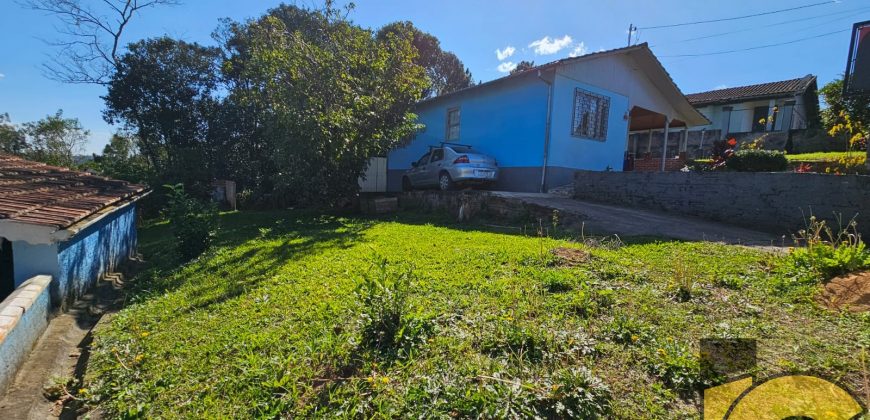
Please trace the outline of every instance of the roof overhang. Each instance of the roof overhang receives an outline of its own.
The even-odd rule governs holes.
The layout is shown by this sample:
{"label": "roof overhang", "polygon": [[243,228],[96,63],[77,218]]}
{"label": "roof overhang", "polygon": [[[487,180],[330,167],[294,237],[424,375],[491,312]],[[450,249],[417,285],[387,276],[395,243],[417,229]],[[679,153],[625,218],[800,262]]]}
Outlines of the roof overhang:
{"label": "roof overhang", "polygon": [[554,70],[559,66],[585,61],[597,60],[604,57],[624,54],[631,55],[656,87],[662,94],[678,115],[668,115],[669,118],[678,120],[689,126],[699,126],[712,124],[709,120],[694,107],[690,104],[661,63],[652,52],[646,43],[636,45],[592,53],[576,57],[567,58],[536,66],[527,70],[489,81],[484,83],[418,102],[418,107],[436,103],[446,99],[509,82],[527,76],[543,75],[548,72]]}
{"label": "roof overhang", "polygon": [[33,245],[52,244],[68,240],[88,227],[121,210],[150,194],[150,189],[139,194],[104,208],[79,221],[72,225],[64,228],[41,224],[23,222],[12,219],[0,219],[0,236],[10,241],[23,241]]}
{"label": "roof overhang", "polygon": [[677,114],[667,116],[668,118],[679,120],[687,126],[700,126],[712,124],[711,122],[692,105],[678,87],[659,60],[645,44],[640,44],[638,48],[626,52],[632,56],[653,84],[671,105]]}

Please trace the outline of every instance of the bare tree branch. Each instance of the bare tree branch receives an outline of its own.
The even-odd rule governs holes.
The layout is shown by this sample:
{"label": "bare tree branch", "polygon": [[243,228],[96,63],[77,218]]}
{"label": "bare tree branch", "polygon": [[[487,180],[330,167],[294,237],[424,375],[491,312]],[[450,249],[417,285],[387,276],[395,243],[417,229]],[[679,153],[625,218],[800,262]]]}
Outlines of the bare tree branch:
{"label": "bare tree branch", "polygon": [[43,66],[44,73],[51,79],[67,83],[107,84],[112,75],[117,69],[123,46],[124,31],[134,16],[143,9],[164,5],[178,5],[178,0],[30,0],[21,0],[21,6],[55,16],[60,24],[57,29],[61,39],[46,42],[58,49],[59,54],[50,58]]}

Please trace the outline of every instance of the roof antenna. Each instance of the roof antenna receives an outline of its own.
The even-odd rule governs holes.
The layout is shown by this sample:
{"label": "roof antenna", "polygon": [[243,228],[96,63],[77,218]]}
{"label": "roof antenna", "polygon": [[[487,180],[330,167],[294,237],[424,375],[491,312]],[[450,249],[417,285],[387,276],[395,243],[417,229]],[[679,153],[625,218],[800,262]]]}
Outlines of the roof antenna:
{"label": "roof antenna", "polygon": [[628,46],[631,46],[631,42],[632,34],[638,29],[632,24],[630,24],[628,31]]}

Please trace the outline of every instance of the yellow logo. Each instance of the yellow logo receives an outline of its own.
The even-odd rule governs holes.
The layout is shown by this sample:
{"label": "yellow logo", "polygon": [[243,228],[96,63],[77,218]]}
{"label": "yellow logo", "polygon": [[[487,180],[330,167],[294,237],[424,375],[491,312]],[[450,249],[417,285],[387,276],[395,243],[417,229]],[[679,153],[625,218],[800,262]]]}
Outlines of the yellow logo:
{"label": "yellow logo", "polygon": [[754,385],[752,377],[738,380],[704,390],[704,419],[753,420],[778,420],[791,417],[802,417],[816,419],[839,419],[846,420],[854,418],[863,412],[863,407],[845,390],[836,384],[817,377],[805,375],[789,375],[775,377]]}

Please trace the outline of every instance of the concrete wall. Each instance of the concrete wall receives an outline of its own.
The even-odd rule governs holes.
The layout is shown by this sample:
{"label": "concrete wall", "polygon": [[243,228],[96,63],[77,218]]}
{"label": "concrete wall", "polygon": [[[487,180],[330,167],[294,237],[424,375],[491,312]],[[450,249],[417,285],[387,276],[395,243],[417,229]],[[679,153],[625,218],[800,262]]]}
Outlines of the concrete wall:
{"label": "concrete wall", "polygon": [[9,296],[0,303],[0,393],[4,393],[14,378],[19,368],[47,327],[51,311],[50,290],[51,276],[36,276],[23,283]]}
{"label": "concrete wall", "polygon": [[58,253],[58,245],[54,243],[43,244],[45,243],[34,244],[24,241],[12,241],[13,259],[13,268],[15,283],[15,287],[17,287],[30,278],[36,275],[44,274],[57,278],[59,271],[58,261],[57,257]]}
{"label": "concrete wall", "polygon": [[831,220],[834,213],[843,214],[844,222],[857,214],[858,227],[866,237],[870,232],[870,191],[870,177],[857,175],[842,176],[819,174],[715,172],[703,173],[658,173],[578,171],[575,175],[575,197],[579,199],[661,210],[701,217],[779,234],[793,233],[804,226],[805,220],[811,214]]}
{"label": "concrete wall", "polygon": [[110,214],[87,227],[68,240],[58,244],[58,271],[52,295],[55,300],[71,300],[80,296],[96,282],[104,273],[112,271],[132,255],[135,250],[137,241],[135,204],[131,204]]}

